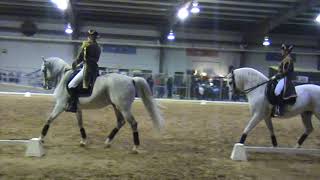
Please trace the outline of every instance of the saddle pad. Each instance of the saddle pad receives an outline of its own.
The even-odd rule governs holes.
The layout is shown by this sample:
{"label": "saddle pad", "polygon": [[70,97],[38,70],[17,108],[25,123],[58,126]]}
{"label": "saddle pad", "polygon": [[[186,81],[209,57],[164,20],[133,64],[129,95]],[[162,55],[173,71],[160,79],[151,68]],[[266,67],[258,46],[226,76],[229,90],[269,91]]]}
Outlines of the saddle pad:
{"label": "saddle pad", "polygon": [[280,96],[276,96],[274,92],[275,89],[277,84],[277,80],[273,80],[269,82],[268,83],[266,87],[265,94],[270,104],[275,105],[280,104],[278,103],[283,102],[285,104],[291,105],[295,104],[296,100],[296,98],[291,98],[287,100],[284,100],[280,94]]}

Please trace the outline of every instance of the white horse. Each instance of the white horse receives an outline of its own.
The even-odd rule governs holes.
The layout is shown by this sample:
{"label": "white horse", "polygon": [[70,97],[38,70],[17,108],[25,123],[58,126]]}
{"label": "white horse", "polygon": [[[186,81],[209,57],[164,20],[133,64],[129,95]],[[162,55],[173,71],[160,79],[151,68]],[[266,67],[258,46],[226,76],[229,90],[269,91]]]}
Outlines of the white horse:
{"label": "white horse", "polygon": [[[131,107],[137,91],[140,96],[153,122],[155,128],[159,130],[163,127],[164,121],[156,104],[151,94],[148,84],[143,78],[137,77],[130,77],[118,74],[106,74],[108,75],[98,76],[95,82],[92,94],[88,97],[80,97],[76,114],[81,135],[81,139],[80,143],[82,146],[86,145],[87,137],[83,126],[81,109],[93,109],[102,108],[109,105],[113,106],[117,119],[117,125],[108,136],[105,142],[106,146],[109,147],[114,137],[121,127],[125,124],[125,119],[129,122],[133,131],[134,143],[133,151],[137,152],[137,147],[139,146],[138,125],[131,112]],[[45,59],[44,57],[41,69],[44,75],[44,87],[48,87],[49,81],[56,87],[54,93],[56,103],[42,130],[40,138],[42,141],[46,135],[50,125],[58,116],[58,115],[64,111],[69,98],[69,94],[66,88],[68,79],[72,73],[70,66],[60,58],[52,57]]]}
{"label": "white horse", "polygon": [[[272,106],[269,102],[265,94],[266,83],[269,79],[257,70],[250,68],[240,68],[235,70],[227,76],[228,78],[228,85],[232,92],[240,91],[244,92],[249,89],[253,89],[245,95],[247,96],[252,116],[250,121],[246,126],[240,139],[240,143],[244,143],[247,136],[250,132],[260,121],[264,119],[267,126],[270,132],[273,146],[277,146],[277,141],[274,132],[271,117]],[[303,124],[305,129],[303,134],[300,137],[297,143],[296,148],[300,147],[304,141],[313,130],[311,119],[313,114],[320,120],[320,86],[309,84],[304,85],[300,85],[295,87],[296,88],[297,98],[295,104],[287,107],[284,115],[279,118],[287,118],[295,116],[301,114]]]}

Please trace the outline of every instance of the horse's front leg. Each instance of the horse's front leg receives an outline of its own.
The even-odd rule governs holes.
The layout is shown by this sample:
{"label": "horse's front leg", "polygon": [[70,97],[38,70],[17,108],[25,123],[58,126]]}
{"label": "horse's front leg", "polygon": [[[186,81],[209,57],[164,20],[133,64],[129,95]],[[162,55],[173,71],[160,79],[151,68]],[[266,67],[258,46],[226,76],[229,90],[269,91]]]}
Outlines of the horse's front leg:
{"label": "horse's front leg", "polygon": [[85,130],[83,126],[82,113],[82,111],[79,106],[76,114],[76,115],[78,123],[78,124],[80,131],[81,137],[80,146],[85,146],[87,143],[87,136]]}
{"label": "horse's front leg", "polygon": [[49,129],[50,125],[64,110],[64,104],[62,103],[57,102],[55,105],[55,106],[49,117],[47,118],[46,123],[42,129],[40,137],[39,136],[40,141],[42,141],[43,143],[45,136],[46,136]]}
{"label": "horse's front leg", "polygon": [[254,114],[244,130],[240,139],[239,143],[244,144],[247,136],[251,131],[262,119],[261,115],[259,114]]}

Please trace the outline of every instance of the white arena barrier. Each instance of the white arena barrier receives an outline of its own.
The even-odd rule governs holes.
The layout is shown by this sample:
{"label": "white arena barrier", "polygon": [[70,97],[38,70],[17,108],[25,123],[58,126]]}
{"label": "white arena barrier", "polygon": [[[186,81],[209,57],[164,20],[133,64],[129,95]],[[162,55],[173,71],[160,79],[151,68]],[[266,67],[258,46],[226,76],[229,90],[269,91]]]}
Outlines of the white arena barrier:
{"label": "white arena barrier", "polygon": [[294,148],[274,147],[268,147],[248,146],[244,146],[246,145],[240,143],[236,143],[233,148],[233,150],[230,158],[233,160],[238,161],[247,161],[248,159],[248,154],[249,152],[266,153],[271,153],[284,154],[295,155],[299,154],[301,155],[305,155],[320,156],[320,149],[314,149]]}
{"label": "white arena barrier", "polygon": [[44,149],[40,140],[38,139],[40,138],[33,138],[29,140],[0,140],[0,145],[2,144],[11,145],[18,144],[22,144],[26,145],[26,149],[25,156],[30,157],[42,157],[45,153]]}

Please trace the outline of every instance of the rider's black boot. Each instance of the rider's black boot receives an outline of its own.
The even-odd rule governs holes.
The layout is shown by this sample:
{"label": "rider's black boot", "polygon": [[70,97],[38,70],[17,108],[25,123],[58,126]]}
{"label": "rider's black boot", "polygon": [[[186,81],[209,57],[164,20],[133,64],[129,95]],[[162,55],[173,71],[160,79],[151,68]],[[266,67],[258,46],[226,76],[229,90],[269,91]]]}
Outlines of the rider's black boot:
{"label": "rider's black boot", "polygon": [[78,100],[77,92],[76,88],[70,88],[69,91],[71,97],[70,98],[68,102],[67,109],[66,107],[66,112],[71,112],[75,113],[77,112],[77,108]]}

